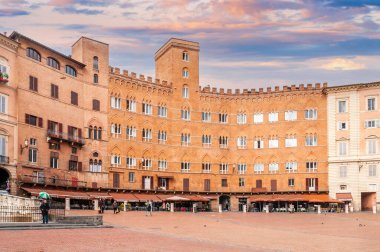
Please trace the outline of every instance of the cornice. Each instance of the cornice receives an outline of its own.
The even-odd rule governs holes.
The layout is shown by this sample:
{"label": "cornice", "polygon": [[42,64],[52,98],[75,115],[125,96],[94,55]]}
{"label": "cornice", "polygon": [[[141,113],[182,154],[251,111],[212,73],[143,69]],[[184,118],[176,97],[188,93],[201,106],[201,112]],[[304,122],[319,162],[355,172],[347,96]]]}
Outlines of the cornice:
{"label": "cornice", "polygon": [[19,43],[15,41],[10,39],[7,37],[1,34],[0,35],[0,44],[15,52],[17,52],[18,46],[19,48]]}

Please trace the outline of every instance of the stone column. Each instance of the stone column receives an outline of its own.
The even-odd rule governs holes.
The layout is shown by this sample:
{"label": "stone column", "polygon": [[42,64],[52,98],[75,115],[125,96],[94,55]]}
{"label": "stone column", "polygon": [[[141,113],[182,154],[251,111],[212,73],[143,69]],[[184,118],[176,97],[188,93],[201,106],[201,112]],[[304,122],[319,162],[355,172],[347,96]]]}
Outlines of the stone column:
{"label": "stone column", "polygon": [[125,201],[123,202],[124,206],[123,212],[124,210],[126,213],[127,209],[128,201]]}
{"label": "stone column", "polygon": [[219,213],[222,213],[222,204],[219,204],[219,210],[218,208]]}
{"label": "stone column", "polygon": [[243,205],[243,213],[246,213],[247,211],[247,205]]}
{"label": "stone column", "polygon": [[348,204],[345,204],[345,213],[348,214],[349,212],[349,208]]}
{"label": "stone column", "polygon": [[372,208],[373,214],[376,214],[377,212],[376,206],[375,204]]}
{"label": "stone column", "polygon": [[70,210],[70,198],[65,198],[65,210]]}
{"label": "stone column", "polygon": [[269,205],[267,204],[265,204],[265,212],[268,213],[269,213]]}
{"label": "stone column", "polygon": [[174,203],[170,203],[170,212],[174,212]]}
{"label": "stone column", "polygon": [[94,202],[94,210],[97,211],[98,211],[99,206],[98,201],[99,203],[98,199],[95,199]]}
{"label": "stone column", "polygon": [[196,213],[197,205],[197,203],[193,203],[193,213]]}
{"label": "stone column", "polygon": [[321,214],[321,205],[317,205],[317,210],[318,214]]}

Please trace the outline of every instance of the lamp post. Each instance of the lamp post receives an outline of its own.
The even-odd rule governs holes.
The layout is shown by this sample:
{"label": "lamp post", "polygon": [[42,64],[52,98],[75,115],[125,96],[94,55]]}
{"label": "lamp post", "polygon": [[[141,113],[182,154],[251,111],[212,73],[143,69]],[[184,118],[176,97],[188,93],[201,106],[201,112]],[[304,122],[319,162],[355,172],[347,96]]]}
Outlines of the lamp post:
{"label": "lamp post", "polygon": [[24,141],[24,147],[21,143],[20,146],[20,154],[22,154],[24,149],[28,147],[28,140],[26,137]]}

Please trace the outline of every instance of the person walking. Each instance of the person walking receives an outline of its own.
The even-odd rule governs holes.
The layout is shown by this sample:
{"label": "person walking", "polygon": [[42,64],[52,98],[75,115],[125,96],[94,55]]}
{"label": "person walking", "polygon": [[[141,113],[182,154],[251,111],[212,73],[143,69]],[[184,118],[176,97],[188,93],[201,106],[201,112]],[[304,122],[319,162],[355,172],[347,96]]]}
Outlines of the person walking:
{"label": "person walking", "polygon": [[113,211],[114,209],[114,214],[117,214],[118,206],[117,202],[115,199],[112,205]]}
{"label": "person walking", "polygon": [[147,209],[146,214],[147,217],[149,215],[152,216],[152,206],[150,201],[148,201],[147,204],[146,211]]}
{"label": "person walking", "polygon": [[42,205],[41,203],[40,209],[42,214],[43,220],[43,224],[48,224],[48,213],[50,209],[50,207],[47,201],[48,200],[43,200]]}

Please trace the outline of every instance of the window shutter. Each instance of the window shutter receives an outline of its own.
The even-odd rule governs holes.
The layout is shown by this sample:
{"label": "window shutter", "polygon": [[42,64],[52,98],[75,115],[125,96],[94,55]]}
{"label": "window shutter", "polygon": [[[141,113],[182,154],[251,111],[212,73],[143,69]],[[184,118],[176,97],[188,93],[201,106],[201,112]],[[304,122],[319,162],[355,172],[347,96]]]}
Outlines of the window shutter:
{"label": "window shutter", "polygon": [[62,137],[63,127],[62,123],[60,123],[58,124],[59,132],[60,137]]}
{"label": "window shutter", "polygon": [[256,180],[256,188],[262,188],[262,180]]}
{"label": "window shutter", "polygon": [[145,184],[144,181],[145,183],[145,178],[147,177],[143,176],[142,179],[142,189],[145,189]]}
{"label": "window shutter", "polygon": [[306,178],[306,191],[310,190],[309,189],[309,180],[310,179]]}
{"label": "window shutter", "polygon": [[31,76],[29,76],[29,89],[31,90],[35,89],[33,87],[33,77]]}
{"label": "window shutter", "polygon": [[183,181],[183,191],[189,191],[189,179],[188,178],[184,178]]}
{"label": "window shutter", "polygon": [[150,189],[153,189],[153,175],[150,180]]}
{"label": "window shutter", "polygon": [[82,138],[82,129],[78,129],[78,137],[81,138]]}
{"label": "window shutter", "polygon": [[25,114],[25,123],[29,124],[29,115],[27,114]]}
{"label": "window shutter", "polygon": [[55,97],[55,93],[54,86],[55,85],[51,84],[51,97]]}
{"label": "window shutter", "polygon": [[78,171],[81,172],[82,170],[82,162],[78,162]]}
{"label": "window shutter", "polygon": [[39,117],[38,120],[38,126],[42,128],[43,126],[43,119]]}
{"label": "window shutter", "polygon": [[318,191],[318,178],[315,178],[315,190]]}

